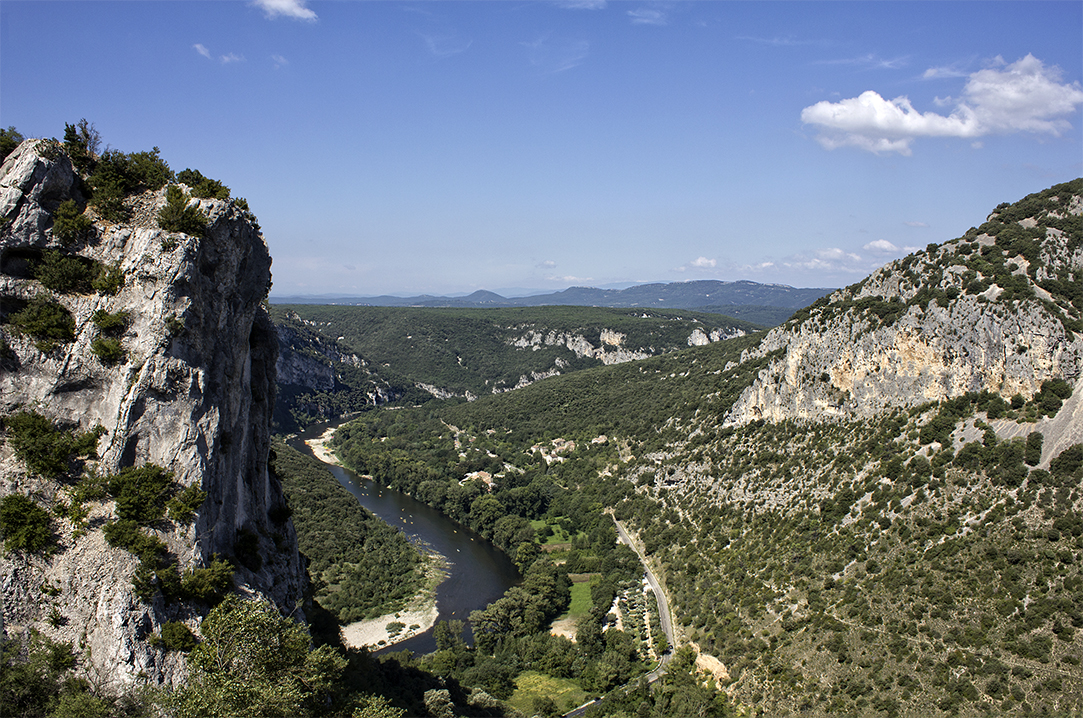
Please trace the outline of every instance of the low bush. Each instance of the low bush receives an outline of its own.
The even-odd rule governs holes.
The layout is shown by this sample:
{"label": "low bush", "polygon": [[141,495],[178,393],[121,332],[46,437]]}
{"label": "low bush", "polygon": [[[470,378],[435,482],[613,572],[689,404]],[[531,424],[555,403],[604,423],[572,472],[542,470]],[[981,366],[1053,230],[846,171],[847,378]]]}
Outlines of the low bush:
{"label": "low bush", "polygon": [[187,487],[179,494],[167,502],[169,518],[178,523],[190,524],[196,512],[206,499],[207,493],[201,490],[199,486],[193,485]]}
{"label": "low bush", "polygon": [[125,280],[124,274],[118,262],[110,266],[99,265],[97,273],[91,283],[92,288],[99,293],[112,296],[116,295],[119,290],[123,285]]}
{"label": "low bush", "polygon": [[47,288],[62,294],[79,293],[88,293],[91,289],[93,280],[98,274],[97,262],[77,255],[66,255],[56,250],[44,250],[40,263],[36,263],[32,270],[34,278]]}
{"label": "low bush", "polygon": [[3,538],[5,548],[9,551],[18,551],[32,554],[40,551],[50,544],[53,536],[52,523],[49,514],[28,497],[22,494],[14,493],[0,499],[0,534]]}
{"label": "low bush", "polygon": [[136,521],[131,519],[120,519],[106,523],[103,527],[103,534],[107,542],[111,546],[124,549],[139,557],[144,564],[155,565],[158,556],[166,553],[167,547],[160,539],[143,532]]}
{"label": "low bush", "polygon": [[22,411],[4,418],[3,427],[16,456],[25,463],[30,470],[47,478],[55,478],[67,471],[73,457],[85,457],[96,458],[97,439],[106,431],[100,426],[88,432],[76,432],[60,430],[48,419],[34,411]]}
{"label": "low bush", "polygon": [[176,174],[177,181],[190,187],[193,195],[198,198],[213,198],[221,200],[228,200],[230,195],[230,189],[219,181],[205,177],[198,170],[186,169]]}
{"label": "low bush", "polygon": [[10,126],[6,129],[0,129],[0,162],[2,162],[12,152],[13,152],[25,138],[18,132],[14,126]]}
{"label": "low bush", "polygon": [[193,569],[186,571],[181,579],[181,596],[186,599],[197,600],[214,605],[220,602],[233,587],[233,567],[228,561],[221,559],[217,554],[212,557],[211,564],[205,568]]}
{"label": "low bush", "polygon": [[35,346],[44,353],[52,351],[57,345],[73,342],[75,334],[75,322],[70,312],[55,301],[40,297],[34,297],[25,308],[10,315],[8,321],[15,329],[36,338]]}
{"label": "low bush", "polygon": [[111,337],[96,337],[91,344],[91,352],[100,359],[103,364],[112,365],[121,362],[126,356],[126,351],[119,339]]}
{"label": "low bush", "polygon": [[65,244],[70,244],[82,238],[92,229],[93,224],[89,217],[82,212],[73,200],[65,200],[58,208],[54,216],[53,234]]}
{"label": "low bush", "polygon": [[136,192],[159,189],[173,179],[173,174],[168,165],[159,155],[159,150],[156,146],[152,151],[127,154],[113,150],[104,152],[98,160],[88,182],[92,191],[91,203],[102,217],[111,222],[122,222],[128,218],[129,212],[124,203],[125,197]]}
{"label": "low bush", "polygon": [[101,143],[101,137],[95,127],[84,118],[74,125],[65,123],[64,148],[78,172],[84,175],[90,174],[96,166]]}
{"label": "low bush", "polygon": [[167,204],[159,211],[158,218],[159,225],[163,230],[197,236],[201,236],[205,231],[209,221],[205,214],[196,207],[188,207],[188,198],[180,187],[176,185],[172,185],[168,188],[166,198]]}
{"label": "low bush", "polygon": [[114,334],[123,332],[127,327],[130,319],[130,315],[123,311],[111,313],[103,309],[98,309],[93,314],[91,318],[92,322],[101,332],[109,334]]}
{"label": "low bush", "polygon": [[138,468],[128,467],[107,479],[107,488],[109,493],[116,501],[116,513],[121,520],[133,520],[142,526],[162,518],[165,514],[167,504],[173,493],[172,473],[154,464],[146,464]]}
{"label": "low bush", "polygon": [[151,637],[150,641],[151,645],[163,648],[167,651],[176,651],[187,653],[193,649],[198,644],[198,640],[185,624],[176,621],[163,624],[159,635]]}

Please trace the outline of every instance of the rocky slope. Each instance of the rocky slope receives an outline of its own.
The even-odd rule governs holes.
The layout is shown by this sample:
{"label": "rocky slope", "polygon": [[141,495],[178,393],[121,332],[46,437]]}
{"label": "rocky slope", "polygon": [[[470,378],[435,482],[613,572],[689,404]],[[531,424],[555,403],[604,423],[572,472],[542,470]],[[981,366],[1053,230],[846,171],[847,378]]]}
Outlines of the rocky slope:
{"label": "rocky slope", "polygon": [[[173,474],[173,491],[197,486],[207,493],[191,524],[163,518],[146,526],[146,533],[164,542],[180,573],[209,565],[214,555],[241,556],[234,579],[244,591],[268,597],[288,614],[302,598],[304,573],[278,481],[267,469],[278,347],[274,327],[262,305],[270,286],[270,258],[259,228],[244,202],[217,199],[187,200],[209,219],[203,236],[164,231],[157,223],[170,186],[134,193],[123,200],[130,220],[112,224],[87,207],[84,216],[92,221],[75,233],[61,230],[62,202],[84,203],[83,181],[63,147],[54,140],[26,140],[0,167],[0,296],[4,358],[0,376],[0,412],[7,420],[23,411],[41,415],[62,432],[104,430],[82,468],[77,461],[54,477],[30,469],[15,452],[11,425],[0,448],[0,498],[20,493],[55,515],[78,503],[81,475],[113,475],[127,467],[160,466]],[[147,642],[166,622],[179,621],[195,631],[208,606],[196,600],[166,600],[160,590],[143,600],[132,585],[140,561],[130,551],[108,545],[101,528],[118,513],[116,501],[102,495],[85,503],[89,515],[51,519],[52,548],[37,552],[5,550],[2,561],[3,631],[9,639],[32,629],[75,646],[82,666],[93,679],[115,687],[148,677],[154,684],[182,679],[184,660]],[[27,309],[44,306],[70,318],[70,333],[49,342],[27,320]],[[50,261],[76,262],[96,273],[95,284],[64,287],[41,272]],[[111,272],[115,282],[99,281]]]}
{"label": "rocky slope", "polygon": [[983,390],[1030,400],[1049,379],[1064,379],[1074,384],[1083,374],[1083,324],[1077,289],[1083,265],[1083,246],[1076,230],[1083,207],[1083,183],[1077,181],[1057,186],[1015,205],[998,208],[980,228],[970,230],[965,236],[885,265],[859,284],[840,290],[818,302],[803,315],[770,332],[749,358],[783,350],[733,407],[728,422],[739,425],[760,418],[772,420],[870,417],[889,407],[911,406]]}

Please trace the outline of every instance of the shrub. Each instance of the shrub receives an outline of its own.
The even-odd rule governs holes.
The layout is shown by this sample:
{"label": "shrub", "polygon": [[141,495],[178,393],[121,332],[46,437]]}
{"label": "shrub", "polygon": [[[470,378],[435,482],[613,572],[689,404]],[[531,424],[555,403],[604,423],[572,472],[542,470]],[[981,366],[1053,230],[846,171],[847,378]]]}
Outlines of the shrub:
{"label": "shrub", "polygon": [[69,343],[75,339],[75,322],[69,311],[54,301],[40,297],[34,297],[25,308],[9,316],[9,323],[18,330],[35,338],[37,348],[44,353],[51,352],[59,343]]}
{"label": "shrub", "polygon": [[96,337],[91,344],[91,352],[100,359],[103,364],[112,365],[122,361],[126,356],[126,351],[119,339],[111,337]]}
{"label": "shrub", "polygon": [[199,600],[213,605],[219,603],[233,586],[233,566],[227,561],[215,554],[210,565],[205,568],[187,570],[180,582],[182,596],[189,599]]}
{"label": "shrub", "polygon": [[114,313],[110,313],[103,309],[98,309],[93,314],[91,319],[95,326],[103,333],[118,333],[122,332],[127,328],[130,317],[128,313],[123,311]]}
{"label": "shrub", "polygon": [[1053,475],[1060,479],[1072,477],[1083,464],[1083,444],[1075,444],[1065,449],[1055,458],[1050,463],[1050,469]]}
{"label": "shrub", "polygon": [[1028,434],[1025,447],[1024,460],[1027,465],[1034,466],[1040,463],[1043,446],[1043,433],[1035,431]]}
{"label": "shrub", "polygon": [[81,238],[92,229],[93,225],[89,217],[82,212],[73,200],[65,200],[58,208],[54,216],[53,234],[65,244],[71,243]]}
{"label": "shrub", "polygon": [[92,191],[91,203],[103,218],[113,222],[125,221],[129,214],[123,199],[130,194],[148,189],[157,190],[172,180],[173,174],[168,165],[159,155],[159,151],[156,146],[152,151],[127,154],[117,151],[107,151],[101,155],[88,181]]}
{"label": "shrub", "polygon": [[8,439],[17,457],[25,463],[30,470],[47,478],[54,478],[65,472],[73,455],[95,457],[97,439],[106,431],[100,426],[89,432],[77,434],[59,429],[47,418],[33,411],[22,411],[5,418],[3,424]]}
{"label": "shrub", "polygon": [[173,474],[154,464],[146,464],[138,468],[128,467],[107,479],[107,490],[116,501],[116,513],[120,519],[134,521],[141,525],[146,525],[163,517],[171,494]]}
{"label": "shrub", "polygon": [[174,650],[188,654],[199,642],[184,623],[174,621],[163,624],[159,636],[152,637],[149,642],[168,651]]}
{"label": "shrub", "polygon": [[65,123],[64,144],[66,152],[71,159],[74,167],[82,174],[88,174],[94,170],[101,143],[101,137],[95,127],[84,118],[75,125]]}
{"label": "shrub", "polygon": [[190,187],[193,195],[198,198],[213,198],[221,200],[228,200],[231,190],[219,181],[204,177],[198,170],[185,169],[177,174],[177,181]]}
{"label": "shrub", "polygon": [[187,524],[191,522],[194,514],[205,501],[207,494],[194,484],[185,488],[182,492],[167,503],[169,516],[174,522]]}
{"label": "shrub", "polygon": [[167,189],[166,206],[159,211],[158,222],[161,228],[167,231],[182,233],[194,236],[200,236],[205,232],[209,220],[203,212],[196,207],[189,207],[187,197],[178,185],[172,185]]}
{"label": "shrub", "polygon": [[98,272],[95,261],[73,255],[65,255],[56,250],[46,250],[42,256],[42,260],[33,267],[34,278],[41,282],[46,288],[61,293],[85,293],[90,290],[92,281]]}
{"label": "shrub", "polygon": [[92,288],[99,293],[112,296],[116,294],[123,285],[125,280],[125,277],[118,262],[110,266],[98,265],[98,271],[91,283]]}
{"label": "shrub", "polygon": [[177,336],[184,332],[185,322],[184,318],[176,315],[173,315],[166,320],[166,327],[169,332],[170,336]]}
{"label": "shrub", "polygon": [[14,151],[25,138],[18,132],[14,126],[10,126],[6,129],[0,129],[0,162],[4,161],[10,153]]}
{"label": "shrub", "polygon": [[135,520],[127,519],[120,519],[106,523],[103,527],[103,534],[107,542],[111,546],[124,549],[139,557],[143,563],[152,565],[156,562],[157,556],[166,553],[167,547],[159,538],[143,533]]}
{"label": "shrub", "polygon": [[19,551],[29,553],[37,553],[46,547],[52,540],[52,531],[51,520],[48,513],[25,495],[15,493],[4,497],[0,501],[0,533],[3,537],[5,548],[9,551]]}

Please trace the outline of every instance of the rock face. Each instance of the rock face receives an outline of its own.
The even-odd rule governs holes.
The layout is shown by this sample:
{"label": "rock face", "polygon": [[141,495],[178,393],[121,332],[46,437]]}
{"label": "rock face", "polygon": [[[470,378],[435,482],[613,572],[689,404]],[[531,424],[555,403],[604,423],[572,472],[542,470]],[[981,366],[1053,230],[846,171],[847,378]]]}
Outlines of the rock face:
{"label": "rock face", "polygon": [[278,354],[276,368],[281,399],[276,405],[274,419],[280,429],[293,427],[291,410],[331,419],[341,416],[344,412],[327,401],[328,395],[339,392],[352,394],[352,408],[359,409],[363,406],[379,406],[398,399],[402,392],[371,370],[366,360],[331,340],[310,329],[309,323],[294,312],[287,315],[290,322],[277,324]]}
{"label": "rock face", "polygon": [[[166,190],[150,191],[126,199],[133,220],[113,225],[96,217],[92,230],[66,247],[52,231],[57,208],[67,198],[81,202],[80,184],[67,156],[51,141],[27,140],[0,167],[0,211],[7,222],[0,236],[0,330],[9,349],[0,376],[0,416],[31,408],[57,424],[83,431],[104,427],[91,468],[103,475],[150,463],[169,469],[178,487],[199,486],[208,494],[190,527],[162,519],[147,530],[165,542],[181,570],[206,566],[214,554],[233,556],[239,537],[262,561],[247,560],[234,577],[241,590],[269,598],[288,614],[302,598],[304,575],[291,522],[284,518],[284,500],[278,480],[268,470],[271,413],[275,402],[278,346],[274,328],[262,304],[269,290],[271,260],[255,219],[243,205],[227,200],[191,200],[210,220],[204,237],[166,232],[157,226],[158,210],[165,205]],[[144,602],[133,593],[132,576],[139,561],[127,551],[106,545],[100,526],[115,515],[113,501],[90,502],[89,530],[79,531],[66,519],[54,519],[57,549],[51,556],[3,554],[3,629],[8,638],[34,627],[53,639],[73,642],[84,670],[109,684],[129,684],[145,674],[152,682],[175,682],[184,676],[183,658],[152,647],[146,640],[167,621],[182,621],[195,630],[207,606],[165,600],[160,592]],[[34,278],[33,266],[51,249],[120,269],[125,279],[118,292],[56,293]],[[58,302],[74,318],[75,339],[45,352],[8,322],[12,313],[38,296]],[[47,509],[67,496],[74,478],[61,483],[31,473],[6,442],[0,445],[0,497],[20,491]],[[98,311],[128,313],[128,324],[120,338],[126,356],[105,364],[93,350],[100,333],[91,317]]]}
{"label": "rock face", "polygon": [[891,406],[912,406],[984,389],[1007,398],[1017,395],[1029,400],[1048,379],[1062,379],[1074,384],[1083,374],[1083,324],[1080,320],[1078,285],[1083,278],[1082,181],[1077,180],[997,209],[979,229],[973,229],[964,237],[890,263],[859,284],[843,289],[818,302],[803,316],[773,330],[744,359],[775,354],[775,358],[738,400],[726,420],[731,425],[757,420],[812,419],[872,416]]}

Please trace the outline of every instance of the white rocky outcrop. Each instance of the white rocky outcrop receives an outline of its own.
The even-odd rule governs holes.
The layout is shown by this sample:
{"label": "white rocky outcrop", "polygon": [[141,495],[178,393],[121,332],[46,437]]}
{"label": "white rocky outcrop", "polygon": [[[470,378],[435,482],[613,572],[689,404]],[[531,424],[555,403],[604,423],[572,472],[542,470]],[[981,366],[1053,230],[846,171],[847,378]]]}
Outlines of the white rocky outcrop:
{"label": "white rocky outcrop", "polygon": [[[31,408],[58,423],[87,431],[99,425],[107,430],[98,443],[97,472],[110,473],[151,462],[170,470],[179,486],[200,486],[208,495],[191,527],[164,520],[151,527],[176,558],[181,570],[206,565],[214,554],[232,555],[239,531],[257,536],[262,569],[239,569],[234,578],[243,591],[268,597],[286,613],[293,612],[302,598],[305,580],[291,523],[275,523],[268,515],[285,504],[279,481],[267,470],[278,347],[274,328],[262,304],[269,290],[271,260],[254,216],[233,201],[197,200],[210,222],[204,237],[165,232],[156,225],[157,210],[165,205],[165,189],[128,199],[134,219],[119,226],[96,220],[92,237],[65,250],[122,270],[126,280],[117,294],[54,294],[31,277],[28,267],[42,251],[63,246],[51,231],[55,210],[64,199],[79,197],[78,181],[67,157],[48,141],[26,140],[0,167],[0,209],[6,224],[0,232],[0,302],[10,308],[35,296],[49,296],[74,315],[76,339],[45,354],[7,324],[0,328],[14,356],[0,371],[0,415]],[[75,646],[83,670],[108,686],[148,679],[153,683],[175,682],[184,676],[183,657],[151,647],[147,640],[165,621],[182,621],[195,628],[207,607],[165,601],[159,593],[149,604],[134,595],[131,580],[138,559],[105,543],[100,526],[113,515],[113,502],[91,503],[90,529],[80,536],[65,519],[57,519],[58,550],[50,557],[5,554],[1,560],[4,635],[11,637],[33,628]],[[0,444],[0,495],[21,491],[48,507],[66,486],[28,473],[6,442]],[[104,365],[90,350],[98,331],[90,319],[97,309],[128,313],[131,321],[121,339],[128,356],[115,365]],[[45,620],[54,608],[63,621]]]}
{"label": "white rocky outcrop", "polygon": [[[1083,376],[1083,334],[1070,329],[1063,310],[1053,302],[1050,294],[1026,275],[1027,261],[1022,255],[1008,257],[1008,268],[1015,264],[1013,275],[1033,290],[1035,296],[1007,301],[999,298],[1004,289],[994,284],[980,294],[963,293],[967,275],[990,281],[992,277],[969,271],[959,245],[989,247],[995,239],[979,233],[968,243],[957,240],[884,266],[860,284],[834,293],[803,320],[775,328],[741,361],[776,354],[734,404],[725,423],[742,424],[759,419],[772,420],[872,416],[889,407],[912,406],[984,390],[1009,398],[1017,394],[1029,400],[1047,379],[1063,379],[1073,384]],[[1040,242],[1041,263],[1036,272],[1038,282],[1066,269],[1078,276],[1083,270],[1083,248],[1071,249],[1062,231],[1049,227]],[[953,292],[950,301],[913,302],[919,291]],[[862,302],[876,302],[880,310],[899,311],[891,321],[881,321],[875,312],[865,312]],[[1079,197],[1065,203],[1072,214],[1080,215]],[[1020,226],[1036,226],[1023,220]]]}

